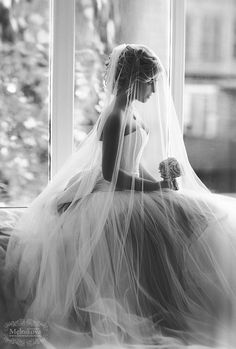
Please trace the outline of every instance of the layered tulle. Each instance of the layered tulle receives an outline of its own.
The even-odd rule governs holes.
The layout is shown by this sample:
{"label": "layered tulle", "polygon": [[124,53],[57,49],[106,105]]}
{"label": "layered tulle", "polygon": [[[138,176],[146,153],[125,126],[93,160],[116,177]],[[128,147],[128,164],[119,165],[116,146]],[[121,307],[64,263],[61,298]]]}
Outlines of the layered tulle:
{"label": "layered tulle", "polygon": [[[175,192],[167,190],[161,192],[137,193],[132,197],[129,191],[116,191],[104,229],[97,235],[97,223],[100,218],[109,185],[104,181],[98,189],[74,205],[61,207],[48,227],[48,237],[47,246],[43,246],[21,243],[15,250],[20,259],[15,264],[19,268],[7,274],[6,282],[9,287],[14,278],[15,295],[26,317],[48,322],[51,327],[49,343],[61,348],[72,343],[80,348],[92,345],[115,345],[120,346],[130,344],[171,348],[175,345],[220,345],[228,347],[235,344],[234,332],[236,309],[236,276],[233,270],[236,253],[236,232],[232,230],[233,218],[227,210],[227,201],[225,197],[225,208],[218,206],[216,194],[207,198],[188,192]],[[130,215],[130,225],[126,227],[127,215]],[[129,201],[133,200],[132,211]]]}
{"label": "layered tulle", "polygon": [[[92,131],[42,193],[36,198],[17,223],[11,234],[7,248],[1,250],[2,303],[6,304],[1,320],[34,319],[49,324],[48,336],[41,336],[40,340],[43,348],[128,348],[179,348],[195,346],[236,348],[235,330],[236,280],[234,269],[236,253],[236,201],[210,193],[194,172],[188,160],[178,120],[168,86],[168,80],[160,60],[146,47],[134,45],[121,45],[113,50],[107,72],[107,90],[104,108]],[[180,189],[178,193],[168,189],[155,191],[145,190],[140,168],[145,168],[151,177],[152,185],[159,189],[160,174],[158,170],[159,163],[169,157],[177,158],[181,168]],[[120,127],[117,135],[118,141],[109,181],[104,179],[103,167],[104,153],[110,146],[108,141],[104,146],[103,132],[114,109],[120,107],[120,92],[127,102],[119,115]],[[141,118],[132,104],[140,94],[139,85],[152,83],[157,78],[157,93],[152,101],[146,103]],[[129,189],[118,185],[118,179],[122,170],[130,180]],[[127,82],[121,90],[121,77]],[[126,131],[126,126],[132,123],[132,130]],[[145,132],[144,119],[150,132]]]}

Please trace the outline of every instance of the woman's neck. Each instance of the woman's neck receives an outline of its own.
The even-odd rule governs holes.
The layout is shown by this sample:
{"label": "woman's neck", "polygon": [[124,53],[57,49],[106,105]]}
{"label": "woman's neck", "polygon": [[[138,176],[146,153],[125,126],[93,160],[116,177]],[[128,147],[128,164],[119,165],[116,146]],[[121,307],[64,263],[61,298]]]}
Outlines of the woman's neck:
{"label": "woman's neck", "polygon": [[132,104],[132,100],[129,99],[126,93],[119,93],[116,97],[116,99],[114,107],[120,110],[124,110],[129,108]]}

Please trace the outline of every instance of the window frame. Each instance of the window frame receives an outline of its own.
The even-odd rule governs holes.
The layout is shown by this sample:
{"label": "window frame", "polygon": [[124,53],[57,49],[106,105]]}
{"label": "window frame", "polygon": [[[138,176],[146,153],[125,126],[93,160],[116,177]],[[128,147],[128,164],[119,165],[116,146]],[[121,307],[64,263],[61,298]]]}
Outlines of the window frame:
{"label": "window frame", "polygon": [[183,108],[184,85],[185,83],[185,40],[186,12],[186,0],[171,0],[171,18],[170,53],[170,84],[173,100],[175,107],[179,120],[182,132],[184,127]]}
{"label": "window frame", "polygon": [[[73,123],[74,101],[74,75],[75,25],[75,0],[68,1],[66,0],[52,0],[52,49],[51,80],[51,177],[53,177],[73,151]],[[184,84],[185,62],[185,6],[186,0],[171,0],[170,21],[171,25],[170,42],[170,83],[173,99],[182,129],[183,129],[183,96]]]}
{"label": "window frame", "polygon": [[[73,145],[74,103],[75,45],[75,0],[50,0],[50,33],[51,37],[50,50],[50,84],[49,88],[50,94],[50,100],[49,111],[51,127],[50,128],[50,171],[49,175],[51,180],[72,153],[74,149]],[[171,28],[170,37],[170,83],[173,99],[182,129],[183,129],[183,96],[184,84],[185,62],[185,6],[186,0],[171,0],[170,17]]]}
{"label": "window frame", "polygon": [[74,77],[75,25],[75,0],[51,0],[51,36],[52,38],[50,55],[51,59],[50,70],[51,74],[50,87],[50,119],[51,123],[50,146],[51,161],[50,166],[50,179],[55,175],[73,151],[73,126],[74,104]]}

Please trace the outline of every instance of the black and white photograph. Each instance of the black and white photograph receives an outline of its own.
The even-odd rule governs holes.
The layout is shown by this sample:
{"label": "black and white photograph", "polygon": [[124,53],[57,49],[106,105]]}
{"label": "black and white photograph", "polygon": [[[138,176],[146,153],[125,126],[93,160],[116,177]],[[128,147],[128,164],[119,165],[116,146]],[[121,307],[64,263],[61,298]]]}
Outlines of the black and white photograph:
{"label": "black and white photograph", "polygon": [[0,0],[0,349],[236,349],[236,0]]}

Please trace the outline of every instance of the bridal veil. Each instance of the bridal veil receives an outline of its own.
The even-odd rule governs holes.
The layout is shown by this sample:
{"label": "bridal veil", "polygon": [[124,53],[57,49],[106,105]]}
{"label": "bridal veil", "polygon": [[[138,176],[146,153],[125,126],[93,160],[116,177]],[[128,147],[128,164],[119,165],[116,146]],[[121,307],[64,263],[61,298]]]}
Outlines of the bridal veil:
{"label": "bridal veil", "polygon": [[[40,340],[45,347],[62,348],[68,337],[72,346],[82,348],[91,346],[124,347],[132,345],[160,348],[182,347],[185,343],[196,344],[198,333],[200,343],[212,343],[203,327],[212,322],[213,318],[205,299],[207,287],[198,290],[195,282],[191,295],[183,292],[185,283],[190,291],[190,277],[181,284],[175,272],[174,264],[185,265],[183,258],[191,259],[191,253],[195,254],[192,260],[192,276],[208,253],[206,245],[202,244],[202,257],[190,248],[188,237],[181,235],[182,230],[189,232],[197,231],[200,236],[210,223],[219,234],[229,229],[230,223],[225,224],[225,218],[235,207],[235,201],[211,194],[197,176],[189,163],[178,118],[176,114],[168,84],[167,74],[159,58],[148,48],[142,45],[129,45],[123,44],[113,49],[109,59],[105,77],[106,96],[102,112],[92,130],[44,190],[32,203],[19,220],[11,235],[7,250],[5,270],[7,286],[14,279],[15,297],[22,307],[24,317],[49,322],[51,337]],[[134,133],[135,142],[125,138],[125,125],[132,116],[138,125],[143,124],[149,131],[149,138],[141,157],[140,162],[156,181],[160,181],[159,163],[169,157],[177,158],[181,168],[181,177],[177,179],[179,188],[177,192],[167,189],[149,195],[143,191],[137,193],[134,188],[123,193],[117,191],[116,184],[125,143],[128,152],[139,145],[138,132]],[[152,222],[155,214],[156,229],[168,230],[168,236],[157,237],[160,249],[164,249],[165,238],[175,246],[177,259],[173,262],[168,254],[159,262],[168,265],[169,272],[159,269],[162,279],[166,276],[170,286],[174,281],[177,292],[171,296],[174,304],[181,304],[182,313],[174,310],[170,320],[171,306],[167,309],[160,303],[157,308],[156,320],[145,314],[146,298],[154,303],[153,296],[145,293],[140,280],[143,276],[141,246],[146,237]],[[102,175],[102,144],[101,137],[104,126],[114,106],[119,90],[122,86],[126,89],[127,101],[122,119],[116,160],[111,181],[105,181]],[[156,91],[145,104],[134,99],[139,93],[140,81],[148,83],[156,80]],[[217,274],[219,290],[227,290],[229,299],[235,297],[230,284]],[[162,325],[163,313],[168,321],[189,321],[186,332],[183,327]],[[210,251],[208,263],[216,267]],[[129,175],[142,178],[140,173],[131,171]],[[143,60],[143,52],[148,53],[149,62]],[[154,194],[159,197],[148,204]],[[133,230],[130,238],[130,225]],[[155,201],[158,207],[155,212]],[[182,276],[183,270],[178,270]],[[136,240],[135,233],[139,234]]]}

